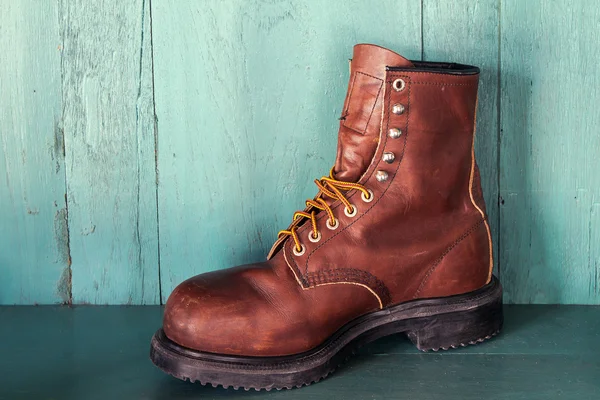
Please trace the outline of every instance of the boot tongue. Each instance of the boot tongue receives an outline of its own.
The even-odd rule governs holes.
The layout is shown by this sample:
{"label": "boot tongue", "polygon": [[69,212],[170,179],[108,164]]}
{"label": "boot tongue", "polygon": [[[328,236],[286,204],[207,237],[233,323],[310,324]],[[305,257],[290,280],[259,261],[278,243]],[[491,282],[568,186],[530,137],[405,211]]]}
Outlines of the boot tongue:
{"label": "boot tongue", "polygon": [[335,179],[352,182],[358,181],[369,165],[376,150],[379,137],[386,66],[414,68],[414,66],[410,61],[394,52],[375,45],[359,44],[354,47],[353,57],[350,64],[350,79],[339,128],[337,155],[334,170]]}

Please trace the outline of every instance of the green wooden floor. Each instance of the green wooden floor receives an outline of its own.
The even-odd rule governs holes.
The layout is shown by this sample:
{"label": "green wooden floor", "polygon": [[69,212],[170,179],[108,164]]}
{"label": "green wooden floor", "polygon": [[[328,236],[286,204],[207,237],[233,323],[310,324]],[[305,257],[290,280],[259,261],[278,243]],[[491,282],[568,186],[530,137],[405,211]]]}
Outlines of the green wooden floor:
{"label": "green wooden floor", "polygon": [[506,325],[501,335],[481,345],[442,353],[420,353],[402,336],[385,338],[362,349],[361,353],[323,382],[300,389],[278,392],[250,392],[216,389],[180,381],[165,375],[153,366],[148,358],[149,339],[161,321],[161,308],[156,306],[140,307],[0,307],[0,399],[172,399],[211,398],[350,399],[529,399],[600,399],[600,307],[568,306],[506,306]]}

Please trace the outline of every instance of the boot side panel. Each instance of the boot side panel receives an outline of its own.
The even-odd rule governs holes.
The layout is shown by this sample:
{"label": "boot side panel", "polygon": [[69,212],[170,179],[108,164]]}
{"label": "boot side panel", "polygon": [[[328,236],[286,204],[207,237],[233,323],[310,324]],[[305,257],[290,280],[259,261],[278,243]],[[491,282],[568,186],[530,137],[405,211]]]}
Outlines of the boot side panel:
{"label": "boot side panel", "polygon": [[450,296],[465,293],[479,289],[488,282],[488,278],[491,258],[488,231],[485,220],[481,219],[461,236],[456,239],[436,261],[432,264],[414,295],[413,298],[428,298]]}

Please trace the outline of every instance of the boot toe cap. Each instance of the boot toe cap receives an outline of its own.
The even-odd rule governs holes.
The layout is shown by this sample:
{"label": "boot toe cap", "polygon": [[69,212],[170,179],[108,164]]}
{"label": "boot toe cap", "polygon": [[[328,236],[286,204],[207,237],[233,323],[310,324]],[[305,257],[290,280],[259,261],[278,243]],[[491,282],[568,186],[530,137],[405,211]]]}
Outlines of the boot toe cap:
{"label": "boot toe cap", "polygon": [[[249,324],[246,316],[251,314],[246,305],[235,292],[219,290],[211,282],[211,274],[197,276],[187,280],[176,287],[166,303],[163,324],[163,329],[167,337],[185,347],[198,350],[222,353],[236,353],[233,338],[239,329]],[[244,291],[237,284],[239,292]],[[232,324],[233,320],[237,325]]]}
{"label": "boot toe cap", "polygon": [[[187,280],[177,286],[166,303],[163,324],[163,329],[167,337],[178,344],[191,349],[213,353],[237,355],[274,355],[295,350],[286,339],[291,331],[295,329],[301,330],[305,320],[303,314],[305,307],[294,294],[299,289],[290,283],[283,281],[269,268],[257,264],[202,274]],[[302,338],[297,344],[299,349],[308,345]],[[298,301],[284,301],[291,296]]]}
{"label": "boot toe cap", "polygon": [[303,290],[287,268],[274,269],[269,264],[259,263],[199,275],[185,281],[176,287],[166,303],[163,324],[163,329],[167,337],[179,345],[195,350],[221,354],[251,356],[279,356],[301,353],[317,346],[342,325],[361,314],[376,309],[378,304],[370,293],[359,286],[351,285],[322,286],[317,289]]}

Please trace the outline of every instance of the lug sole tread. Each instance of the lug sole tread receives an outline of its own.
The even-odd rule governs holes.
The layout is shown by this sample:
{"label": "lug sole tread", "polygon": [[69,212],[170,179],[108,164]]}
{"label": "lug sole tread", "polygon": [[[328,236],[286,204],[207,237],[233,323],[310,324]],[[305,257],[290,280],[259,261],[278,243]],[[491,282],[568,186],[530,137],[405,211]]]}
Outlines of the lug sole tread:
{"label": "lug sole tread", "polygon": [[421,349],[422,352],[433,352],[446,351],[454,349],[458,349],[462,347],[465,347],[477,345],[491,339],[496,336],[500,333],[500,329],[493,333],[484,337],[465,343],[460,343],[456,345],[452,345],[448,347],[444,347],[425,349]]}
{"label": "lug sole tread", "polygon": [[[223,389],[227,389],[231,388],[237,391],[241,389],[248,391],[252,390],[259,391],[270,391],[274,389],[278,391],[287,389],[287,390],[299,388],[317,383],[326,378],[350,360],[356,353],[354,350],[348,357],[336,366],[328,371],[317,379],[302,383],[297,385],[287,386],[276,386],[272,387],[262,386],[237,386],[225,383],[205,382],[201,380],[196,380],[186,376],[178,376],[169,372],[168,374],[176,378],[184,381],[188,381],[192,383],[199,383],[203,386],[209,385],[215,388],[222,387]],[[500,329],[484,337],[473,340],[466,343],[461,343],[447,347],[434,348],[428,349],[423,349],[420,351],[427,353],[443,351],[447,351],[464,347],[473,346],[478,345],[491,339],[498,335],[500,333]]]}
{"label": "lug sole tread", "polygon": [[220,387],[226,390],[230,388],[237,391],[241,389],[245,391],[254,390],[258,392],[264,390],[268,392],[274,390],[274,389],[278,391],[296,389],[311,385],[319,382],[327,377],[349,361],[356,353],[354,350],[350,355],[337,365],[318,378],[313,380],[296,385],[288,386],[239,386],[225,383],[207,382],[197,379],[193,379],[186,376],[174,374],[170,372],[165,372],[169,375],[183,381],[201,385],[202,386],[206,386],[210,385],[214,388]]}

